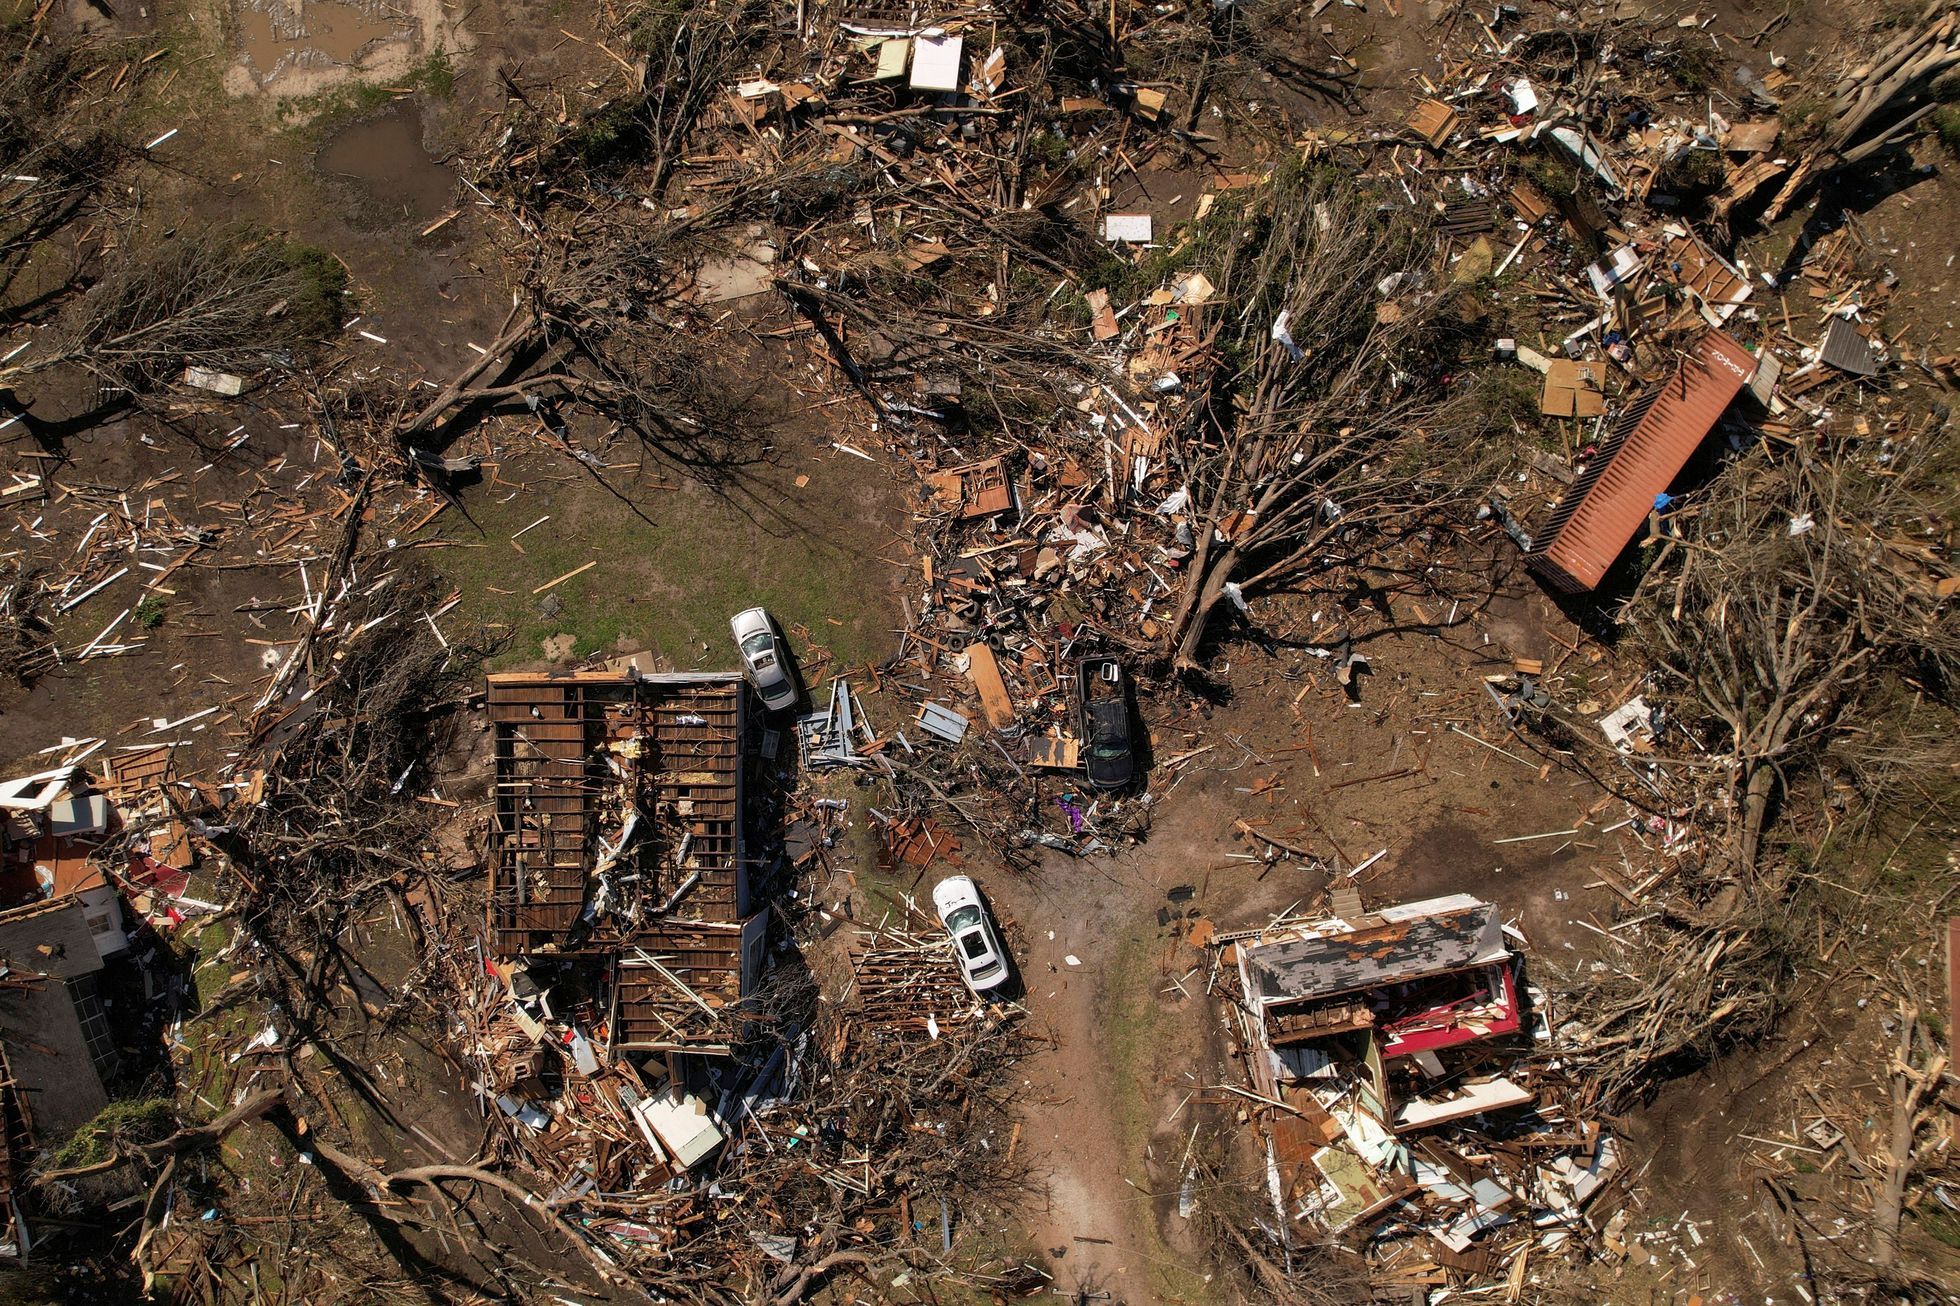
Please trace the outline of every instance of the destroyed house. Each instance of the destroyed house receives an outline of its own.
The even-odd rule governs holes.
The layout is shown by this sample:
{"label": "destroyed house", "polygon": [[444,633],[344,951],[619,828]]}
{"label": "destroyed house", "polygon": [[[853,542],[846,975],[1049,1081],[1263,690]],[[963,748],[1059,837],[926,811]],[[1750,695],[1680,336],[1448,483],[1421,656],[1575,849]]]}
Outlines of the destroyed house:
{"label": "destroyed house", "polygon": [[1705,441],[1731,402],[1755,374],[1756,358],[1726,333],[1711,330],[1700,337],[1669,379],[1646,390],[1618,416],[1600,450],[1543,525],[1533,532],[1526,563],[1555,589],[1576,594],[1596,588],[1655,507],[1656,497],[1666,490]]}
{"label": "destroyed house", "polygon": [[1286,1237],[1315,1241],[1351,1228],[1392,1228],[1423,1235],[1422,1252],[1451,1257],[1471,1255],[1477,1237],[1512,1220],[1570,1226],[1615,1160],[1611,1142],[1591,1123],[1576,1129],[1557,1096],[1558,1080],[1535,1069],[1527,1048],[1550,1032],[1512,1041],[1497,1037],[1522,1032],[1518,964],[1495,906],[1461,893],[1363,913],[1357,903],[1328,919],[1281,921],[1261,929],[1214,934],[1245,1060],[1254,1122],[1265,1143],[1269,1195]]}
{"label": "destroyed house", "polygon": [[731,1049],[738,1006],[761,974],[767,915],[754,911],[744,850],[745,683],[736,674],[648,675],[621,671],[488,676],[487,697],[493,731],[495,780],[489,919],[492,946],[505,959],[570,962],[603,998],[601,1017],[614,1050],[724,1054]]}
{"label": "destroyed house", "polygon": [[42,1147],[64,1140],[109,1102],[103,1083],[118,1069],[119,1058],[97,984],[103,965],[81,902],[71,896],[0,916],[0,1046],[5,1047],[6,1089],[23,1120],[23,1131]]}
{"label": "destroyed house", "polygon": [[1333,920],[1285,930],[1263,940],[1241,942],[1238,951],[1242,992],[1268,1047],[1281,1048],[1339,1034],[1368,1032],[1384,1059],[1422,1054],[1518,1029],[1519,1006],[1514,969],[1495,906],[1462,895],[1383,909],[1352,922]]}
{"label": "destroyed house", "polygon": [[47,903],[73,901],[80,905],[97,953],[105,959],[127,949],[121,891],[96,858],[104,840],[121,828],[121,814],[82,767],[71,766],[0,782],[0,921],[16,912],[35,911]]}

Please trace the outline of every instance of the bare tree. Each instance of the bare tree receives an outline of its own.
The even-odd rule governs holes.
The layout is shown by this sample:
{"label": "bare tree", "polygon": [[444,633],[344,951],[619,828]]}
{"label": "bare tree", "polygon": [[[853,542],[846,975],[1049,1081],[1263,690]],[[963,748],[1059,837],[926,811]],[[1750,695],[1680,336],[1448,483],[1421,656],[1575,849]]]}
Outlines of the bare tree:
{"label": "bare tree", "polygon": [[[749,413],[727,391],[701,385],[697,358],[665,309],[690,264],[714,246],[701,236],[719,203],[682,216],[663,206],[685,143],[762,30],[762,8],[739,0],[713,0],[699,5],[632,4],[616,15],[620,37],[642,56],[632,87],[567,116],[559,99],[536,100],[509,75],[503,80],[510,103],[510,128],[478,162],[475,186],[498,200],[511,228],[512,308],[496,341],[426,403],[394,425],[393,438],[411,449],[459,409],[490,401],[562,390],[610,414],[617,424],[705,466],[713,464]],[[652,196],[641,205],[620,184],[630,174],[635,195]]]}
{"label": "bare tree", "polygon": [[1431,246],[1416,219],[1379,201],[1332,168],[1318,168],[1295,180],[1276,178],[1269,208],[1246,215],[1244,239],[1232,242],[1219,286],[1233,301],[1226,351],[1247,361],[1216,378],[1197,425],[1185,435],[1180,452],[1191,496],[1195,547],[1169,634],[1179,670],[1197,669],[1201,642],[1221,601],[1345,570],[1437,519],[1456,497],[1479,493],[1482,484],[1453,473],[1452,457],[1424,438],[1432,424],[1441,432],[1439,396],[1410,355],[1445,300],[1426,285]]}
{"label": "bare tree", "polygon": [[1782,1010],[1782,990],[1790,969],[1790,907],[1781,894],[1762,884],[1737,885],[1722,874],[1692,870],[1677,878],[1657,925],[1635,937],[1603,968],[1577,967],[1563,977],[1563,1000],[1569,1010],[1582,1014],[1583,1030],[1573,1036],[1572,1062],[1583,1068],[1608,1102],[1635,1100],[1673,1069],[1707,1060],[1726,1047],[1770,1032]]}
{"label": "bare tree", "polygon": [[1755,871],[1775,796],[1794,770],[1818,758],[1889,669],[1915,676],[1944,696],[1960,666],[1960,634],[1945,600],[1913,560],[1897,552],[1941,512],[1938,479],[1925,475],[1930,450],[1921,441],[1876,467],[1854,452],[1807,448],[1787,463],[1738,466],[1718,487],[1679,545],[1681,564],[1673,586],[1658,585],[1635,623],[1640,639],[1683,703],[1685,715],[1730,762],[1738,871]]}
{"label": "bare tree", "polygon": [[53,628],[45,610],[47,597],[39,572],[17,557],[0,565],[0,673],[25,686],[59,662],[53,635]]}
{"label": "bare tree", "polygon": [[0,155],[8,174],[0,180],[0,296],[4,296],[41,245],[101,199],[108,182],[134,155],[127,138],[126,120],[133,84],[145,75],[136,51],[121,43],[81,39],[38,23],[10,22],[0,26]]}
{"label": "bare tree", "polygon": [[0,372],[0,384],[67,365],[84,368],[106,384],[139,394],[167,385],[189,363],[227,370],[252,370],[288,360],[308,334],[295,309],[312,288],[277,241],[233,231],[207,230],[177,236],[145,248],[123,247],[97,282],[66,304],[38,345]]}
{"label": "bare tree", "polygon": [[1923,1024],[1917,1004],[1901,1001],[1899,1038],[1890,1071],[1892,1107],[1884,1177],[1873,1205],[1873,1269],[1885,1275],[1898,1263],[1899,1233],[1907,1188],[1915,1166],[1915,1148],[1918,1137],[1940,1108],[1937,1102],[1949,1079],[1947,1058]]}

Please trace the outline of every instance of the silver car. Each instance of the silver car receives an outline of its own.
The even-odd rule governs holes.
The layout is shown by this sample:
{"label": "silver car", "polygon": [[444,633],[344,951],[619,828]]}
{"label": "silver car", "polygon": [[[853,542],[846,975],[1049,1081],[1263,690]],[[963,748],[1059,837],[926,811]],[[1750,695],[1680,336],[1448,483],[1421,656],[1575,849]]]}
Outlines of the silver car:
{"label": "silver car", "polygon": [[940,920],[954,940],[956,955],[965,983],[978,995],[999,987],[1009,977],[1006,955],[974,881],[966,876],[953,876],[939,882],[933,890],[933,903]]}
{"label": "silver car", "polygon": [[768,710],[779,711],[794,705],[797,697],[797,688],[787,648],[773,620],[764,608],[756,607],[737,614],[730,622],[731,632],[742,657],[744,673]]}

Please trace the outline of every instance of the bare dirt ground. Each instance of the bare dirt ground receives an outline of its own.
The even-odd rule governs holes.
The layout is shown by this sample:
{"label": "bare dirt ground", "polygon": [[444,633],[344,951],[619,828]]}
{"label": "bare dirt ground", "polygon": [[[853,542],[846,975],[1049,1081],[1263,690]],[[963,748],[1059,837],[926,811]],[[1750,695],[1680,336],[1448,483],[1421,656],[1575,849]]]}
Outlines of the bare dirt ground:
{"label": "bare dirt ground", "polygon": [[[1026,1007],[1049,1043],[1027,1062],[1022,1147],[1048,1185],[1013,1215],[1057,1284],[1139,1304],[1215,1300],[1175,1211],[1181,1152],[1200,1112],[1190,1098],[1235,1077],[1186,931],[1194,918],[1235,929],[1319,900],[1328,878],[1242,835],[1237,821],[1349,865],[1386,851],[1357,884],[1371,904],[1468,891],[1495,900],[1531,942],[1534,967],[1578,967],[1601,955],[1619,900],[1605,883],[1632,831],[1605,832],[1627,812],[1500,734],[1479,681],[1520,655],[1562,665],[1576,687],[1612,705],[1632,679],[1521,583],[1436,635],[1419,632],[1442,614],[1394,614],[1356,629],[1404,628],[1364,640],[1373,667],[1352,706],[1321,663],[1296,649],[1230,645],[1219,655],[1232,698],[1216,705],[1166,693],[1145,704],[1159,761],[1208,745],[1208,751],[1153,775],[1155,834],[1132,853],[1078,862],[1053,856],[1026,882],[975,869],[1020,930]],[[745,366],[780,378],[778,446],[745,484],[719,492],[686,485],[656,464],[606,469],[607,481],[522,432],[487,447],[495,473],[420,538],[463,593],[463,617],[506,637],[509,663],[545,661],[542,639],[565,634],[581,654],[652,646],[674,666],[716,657],[717,621],[745,595],[783,612],[844,663],[883,657],[895,626],[904,494],[883,471],[832,447],[858,433],[814,407],[792,381],[811,361],[802,348],[753,338]],[[204,110],[190,99],[167,201],[280,227],[334,251],[352,271],[366,365],[446,375],[502,314],[504,288],[476,254],[493,235],[444,176],[443,149],[468,131],[498,68],[521,62],[570,74],[601,55],[556,32],[583,29],[581,14],[516,3],[479,8],[443,37],[428,6],[338,61],[390,77],[441,45],[464,71],[454,100],[425,94],[288,133],[243,110]],[[1838,996],[1832,953],[1824,947],[1779,1038],[1679,1081],[1623,1124],[1651,1195],[1641,1218],[1666,1225],[1690,1216],[1709,1247],[1688,1268],[1636,1270],[1604,1300],[1681,1300],[1689,1290],[1780,1300],[1798,1254],[1770,1189],[1744,1159],[1755,1135],[1790,1134],[1808,1082],[1873,1095],[1888,1039],[1885,1013]],[[258,605],[284,599],[289,566],[186,571],[146,653],[62,672],[0,703],[0,759],[24,765],[62,734],[141,738],[141,723],[200,710],[262,672]],[[158,491],[180,512],[242,496],[318,461],[318,451],[284,444],[269,413],[240,450],[206,449],[236,419],[196,421],[189,436],[120,422],[70,441],[74,482],[115,487],[206,462],[211,468]],[[1862,222],[1895,259],[1903,283],[1891,311],[1922,346],[1952,329],[1952,167],[1928,155],[1929,172],[1873,201]],[[161,6],[202,36],[218,78],[243,104],[336,83],[264,14]],[[1301,6],[1298,38],[1318,49],[1320,24],[1362,71],[1361,94],[1401,108],[1440,6],[1411,6],[1405,19],[1339,5],[1310,22]],[[1169,220],[1197,196],[1180,173],[1146,173],[1134,191]],[[112,587],[62,620],[63,646],[84,641],[130,598]],[[1806,51],[1833,30],[1813,5],[1763,50]],[[1347,121],[1338,99],[1271,91],[1311,121]],[[1801,214],[1751,249],[1758,266],[1776,267],[1804,222]],[[547,606],[531,590],[590,558],[602,564]],[[417,1090],[452,1092],[434,1059],[395,1067]],[[458,1113],[418,1119],[459,1154],[470,1150]],[[1289,634],[1298,642],[1325,637],[1343,618],[1300,611]],[[1775,18],[1780,6],[1739,6],[1724,25],[1748,32]],[[223,737],[205,728],[188,735],[206,762],[223,754]],[[1821,1192],[1833,1177],[1798,1173],[1792,1183]],[[1883,1122],[1873,1118],[1857,1142],[1870,1155]],[[209,637],[198,626],[222,622],[250,635]],[[429,236],[419,233],[448,206],[459,216]],[[544,514],[554,522],[514,541],[512,533]],[[1841,1232],[1855,1238],[1859,1211],[1846,1205]]]}
{"label": "bare dirt ground", "polygon": [[[1386,852],[1358,881],[1365,903],[1389,903],[1464,891],[1491,898],[1551,964],[1580,964],[1602,945],[1579,921],[1610,921],[1611,897],[1592,868],[1617,864],[1619,834],[1598,834],[1625,813],[1594,811],[1599,791],[1522,753],[1509,758],[1448,729],[1452,723],[1495,740],[1481,678],[1520,657],[1564,652],[1545,630],[1556,610],[1521,587],[1502,593],[1489,618],[1465,613],[1446,635],[1396,633],[1365,641],[1374,669],[1352,705],[1323,662],[1296,651],[1230,650],[1233,701],[1221,707],[1163,696],[1145,709],[1157,758],[1175,758],[1202,735],[1211,750],[1150,779],[1157,802],[1150,841],[1126,854],[1077,862],[1052,857],[1031,882],[995,875],[987,889],[1021,924],[1029,1012],[1056,1040],[1029,1059],[1025,1143],[1049,1182],[1048,1202],[1025,1216],[1047,1269],[1064,1288],[1106,1291],[1132,1305],[1216,1300],[1175,1208],[1191,1132],[1209,1112],[1191,1101],[1239,1078],[1225,1054],[1219,1011],[1205,996],[1207,955],[1185,939],[1196,920],[1235,930],[1324,903],[1330,877],[1284,854],[1271,861],[1237,829],[1244,820],[1293,845],[1352,866]],[[1495,840],[1581,828],[1577,834],[1510,844]]]}

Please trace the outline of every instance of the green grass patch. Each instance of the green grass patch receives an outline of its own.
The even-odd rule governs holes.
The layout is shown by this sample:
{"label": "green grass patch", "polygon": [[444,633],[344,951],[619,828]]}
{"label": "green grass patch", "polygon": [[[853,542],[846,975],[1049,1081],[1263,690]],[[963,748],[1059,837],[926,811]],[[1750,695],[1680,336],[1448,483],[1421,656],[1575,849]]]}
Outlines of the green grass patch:
{"label": "green grass patch", "polygon": [[[1136,934],[1127,934],[1119,941],[1112,956],[1105,989],[1108,1005],[1105,1028],[1114,1083],[1127,1085],[1137,1083],[1159,1044],[1163,1014],[1155,993],[1159,986],[1154,964],[1155,948],[1152,942]],[[1119,1123],[1124,1135],[1124,1169],[1133,1180],[1143,1183],[1141,1156],[1152,1131],[1152,1105],[1145,1093],[1133,1090],[1117,1093]]]}
{"label": "green grass patch", "polygon": [[181,1046],[172,1053],[178,1061],[179,1083],[187,1104],[203,1099],[199,1104],[214,1111],[229,1100],[235,1073],[228,1056],[262,1026],[262,1016],[252,1010],[249,1003],[234,1001],[241,986],[232,985],[229,978],[240,965],[236,957],[222,956],[235,933],[229,921],[211,921],[184,941],[196,958],[190,979],[196,1000],[196,1014],[184,1020],[179,1027]]}
{"label": "green grass patch", "polygon": [[456,82],[456,70],[447,50],[439,47],[420,62],[411,75],[422,90],[434,97],[447,100],[454,96]]}
{"label": "green grass patch", "polygon": [[137,1144],[159,1140],[173,1133],[177,1127],[177,1115],[171,1098],[134,1098],[111,1102],[80,1128],[53,1153],[51,1162],[54,1169],[94,1164],[110,1159],[119,1143]]}
{"label": "green grass patch", "polygon": [[397,99],[421,93],[444,100],[453,96],[456,82],[456,69],[446,50],[437,49],[399,76],[384,83],[353,79],[309,94],[281,99],[275,112],[282,126],[314,138],[329,134],[333,128],[376,112]]}
{"label": "green grass patch", "polygon": [[1960,1251],[1960,1215],[1941,1206],[1934,1201],[1926,1201],[1914,1213],[1914,1217],[1925,1231],[1938,1241],[1950,1248]]}
{"label": "green grass patch", "polygon": [[1780,124],[1779,143],[1788,148],[1803,144],[1820,138],[1832,114],[1831,101],[1823,94],[1812,91],[1801,91],[1785,99],[1778,112]]}
{"label": "green grass patch", "polygon": [[1944,104],[1934,110],[1931,117],[1934,130],[1941,142],[1950,151],[1960,155],[1960,104]]}
{"label": "green grass patch", "polygon": [[[541,660],[547,638],[570,634],[574,657],[650,649],[675,670],[735,670],[739,665],[726,623],[733,614],[754,605],[767,606],[786,630],[799,623],[842,664],[860,664],[890,655],[897,623],[886,567],[876,559],[888,537],[875,520],[853,520],[842,504],[826,508],[822,520],[805,520],[802,504],[815,508],[825,498],[813,484],[807,500],[789,503],[765,491],[722,497],[694,483],[636,483],[630,470],[606,472],[613,494],[565,460],[527,458],[521,469],[506,463],[499,480],[531,485],[523,494],[492,485],[468,492],[468,518],[451,510],[444,524],[446,538],[457,542],[429,558],[460,589],[463,603],[447,624],[473,620],[507,641],[489,664],[493,671]],[[594,566],[540,594],[533,591],[589,562]],[[808,647],[792,633],[792,649],[802,658]],[[512,537],[546,514],[552,520]]]}
{"label": "green grass patch", "polygon": [[[1121,1172],[1139,1194],[1151,1191],[1144,1155],[1157,1123],[1157,1095],[1151,1091],[1151,1068],[1161,1061],[1163,1043],[1172,1031],[1164,1010],[1163,980],[1157,967],[1162,941],[1141,928],[1126,932],[1116,944],[1104,982],[1102,1020],[1108,1055],[1111,1090],[1119,1132],[1117,1143]],[[1201,1269],[1182,1265],[1180,1256],[1163,1242],[1150,1211],[1142,1207],[1131,1222],[1131,1235],[1148,1261],[1155,1296],[1169,1302],[1209,1301],[1214,1298]]]}
{"label": "green grass patch", "polygon": [[349,277],[346,267],[327,250],[298,241],[280,241],[277,247],[278,257],[297,278],[299,290],[290,298],[286,311],[288,318],[302,335],[310,339],[327,339],[339,334],[346,318]]}

